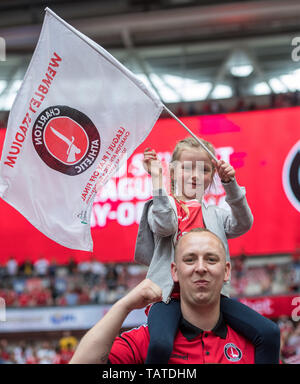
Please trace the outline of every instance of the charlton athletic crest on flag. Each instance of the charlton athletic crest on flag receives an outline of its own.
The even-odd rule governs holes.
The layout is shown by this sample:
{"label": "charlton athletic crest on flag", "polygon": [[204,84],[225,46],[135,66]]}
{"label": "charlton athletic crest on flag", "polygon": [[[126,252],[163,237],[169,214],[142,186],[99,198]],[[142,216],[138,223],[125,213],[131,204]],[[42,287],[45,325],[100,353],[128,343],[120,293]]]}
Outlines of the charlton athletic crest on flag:
{"label": "charlton athletic crest on flag", "polygon": [[95,162],[100,150],[100,138],[99,133],[92,121],[83,113],[67,106],[53,106],[47,108],[38,116],[33,127],[32,134],[32,140],[36,151],[43,161],[51,168],[55,170],[71,176],[77,175],[87,170]]}
{"label": "charlton athletic crest on flag", "polygon": [[242,359],[242,353],[241,351],[236,345],[232,343],[229,343],[225,345],[224,349],[224,353],[227,359],[232,362],[236,362]]}

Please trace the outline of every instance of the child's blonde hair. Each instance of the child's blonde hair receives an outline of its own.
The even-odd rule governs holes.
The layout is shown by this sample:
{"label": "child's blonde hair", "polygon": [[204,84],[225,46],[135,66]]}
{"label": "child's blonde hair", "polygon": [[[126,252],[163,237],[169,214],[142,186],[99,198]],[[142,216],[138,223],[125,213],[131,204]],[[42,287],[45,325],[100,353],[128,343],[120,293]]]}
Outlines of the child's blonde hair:
{"label": "child's blonde hair", "polygon": [[[182,152],[183,152],[183,150],[194,148],[192,149],[199,149],[203,151],[205,151],[205,150],[201,145],[194,137],[191,136],[177,142],[177,143],[171,157],[171,164],[174,162],[179,160]],[[189,215],[189,211],[187,206],[183,203],[179,201],[179,200],[175,195],[175,181],[171,171],[170,183],[171,181],[170,191],[171,189],[171,194],[178,203],[180,203],[187,215]],[[209,142],[200,138],[198,139],[215,155],[216,155],[215,150],[212,144]],[[213,172],[212,171],[212,175],[214,175],[215,169],[215,167],[213,163],[211,163]],[[213,177],[212,180],[213,182]]]}

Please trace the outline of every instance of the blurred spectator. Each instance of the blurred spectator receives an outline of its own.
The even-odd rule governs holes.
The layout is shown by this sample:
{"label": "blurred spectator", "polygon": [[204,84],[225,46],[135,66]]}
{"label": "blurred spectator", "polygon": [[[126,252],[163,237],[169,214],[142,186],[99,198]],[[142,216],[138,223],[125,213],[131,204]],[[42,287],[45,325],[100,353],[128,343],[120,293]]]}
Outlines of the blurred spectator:
{"label": "blurred spectator", "polygon": [[132,289],[134,287],[146,276],[146,269],[138,265],[132,264],[130,264],[127,269],[128,274],[128,278],[127,283],[128,289]]}
{"label": "blurred spectator", "polygon": [[72,336],[70,331],[64,331],[62,336],[60,340],[59,341],[59,346],[61,350],[67,350],[69,345],[72,348],[70,349],[75,349],[78,343],[78,340],[73,336]]}
{"label": "blurred spectator", "polygon": [[212,102],[211,100],[210,107],[210,113],[215,114],[219,114],[224,112],[224,110],[221,104],[217,101],[213,100]]}
{"label": "blurred spectator", "polygon": [[68,306],[74,306],[78,304],[78,295],[75,289],[68,288],[67,291],[64,296],[65,296],[66,304]]}
{"label": "blurred spectator", "polygon": [[118,287],[123,287],[126,291],[128,288],[128,281],[129,275],[127,267],[127,265],[123,265],[119,264],[116,268],[117,268],[118,278]]}
{"label": "blurred spectator", "polygon": [[28,258],[26,258],[24,262],[21,264],[19,269],[20,275],[24,276],[25,277],[32,277],[34,272],[34,267],[30,259]]}
{"label": "blurred spectator", "polygon": [[40,361],[37,354],[37,351],[34,347],[32,350],[32,353],[26,357],[25,363],[28,364],[39,364],[40,362]]}
{"label": "blurred spectator", "polygon": [[182,104],[178,104],[177,106],[176,113],[177,116],[184,116],[185,113],[184,112],[183,105]]}
{"label": "blurred spectator", "polygon": [[206,102],[205,102],[202,108],[202,113],[205,114],[211,114],[212,112],[211,103],[212,102],[208,101]]}
{"label": "blurred spectator", "polygon": [[88,280],[91,272],[91,262],[87,260],[86,261],[82,261],[78,263],[78,270],[83,276],[85,280]]}
{"label": "blurred spectator", "polygon": [[18,297],[18,306],[23,307],[25,307],[34,306],[36,303],[31,293],[29,292],[28,288],[24,288],[24,290]]}
{"label": "blurred spectator", "polygon": [[196,108],[194,103],[190,103],[188,109],[188,116],[193,116],[197,114]]}
{"label": "blurred spectator", "polygon": [[65,348],[62,348],[61,351],[61,364],[68,364],[68,363],[71,359],[75,351],[75,347],[70,343],[68,343]]}
{"label": "blurred spectator", "polygon": [[53,304],[53,302],[51,292],[48,288],[45,288],[41,289],[35,289],[32,293],[35,303],[38,306],[49,306]]}
{"label": "blurred spectator", "polygon": [[234,267],[237,279],[244,277],[247,271],[246,264],[245,265],[246,257],[246,256],[244,252],[242,252],[239,256],[233,259]]}
{"label": "blurred spectator", "polygon": [[8,343],[6,339],[1,339],[0,342],[0,363],[3,364],[7,363],[7,362],[11,361],[11,356],[8,350]]}
{"label": "blurred spectator", "polygon": [[44,341],[46,342],[43,342],[42,346],[37,352],[37,354],[36,354],[40,364],[52,364],[53,361],[55,356],[55,352],[51,347],[48,341]]}
{"label": "blurred spectator", "polygon": [[90,301],[90,292],[88,287],[86,286],[84,286],[80,288],[78,298],[78,304],[81,305],[88,304]]}
{"label": "blurred spectator", "polygon": [[55,305],[60,306],[65,306],[69,305],[67,303],[66,297],[63,295],[61,296],[57,298],[56,297]]}
{"label": "blurred spectator", "polygon": [[67,279],[63,277],[56,277],[54,283],[52,296],[55,301],[56,299],[56,298],[60,296],[66,291],[67,287]]}
{"label": "blurred spectator", "polygon": [[77,271],[77,263],[74,258],[75,257],[70,257],[69,262],[67,266],[69,274],[75,274]]}
{"label": "blurred spectator", "polygon": [[91,283],[92,285],[96,284],[100,281],[106,276],[107,270],[103,263],[99,262],[94,256],[91,261],[90,267],[91,277]]}
{"label": "blurred spectator", "polygon": [[48,272],[49,265],[49,261],[48,260],[44,258],[39,258],[41,259],[36,260],[34,264],[35,272],[37,276],[42,277],[46,276]]}
{"label": "blurred spectator", "polygon": [[300,261],[299,261],[292,263],[290,270],[290,284],[289,286],[291,291],[294,292],[300,292]]}
{"label": "blurred spectator", "polygon": [[105,277],[106,283],[109,290],[113,290],[116,289],[117,285],[117,281],[118,275],[116,268],[114,264],[108,264],[107,267],[107,271]]}
{"label": "blurred spectator", "polygon": [[18,345],[13,348],[13,352],[14,362],[17,364],[25,364],[26,362],[25,352],[26,348],[26,343],[25,341],[21,341]]}
{"label": "blurred spectator", "polygon": [[7,307],[12,306],[18,306],[18,297],[17,293],[14,290],[10,289],[5,289],[2,294],[2,296],[4,299]]}
{"label": "blurred spectator", "polygon": [[247,110],[247,108],[246,108],[244,99],[240,98],[237,102],[237,103],[233,111],[235,112],[239,112]]}
{"label": "blurred spectator", "polygon": [[5,279],[6,277],[6,269],[5,265],[0,265],[0,280]]}
{"label": "blurred spectator", "polygon": [[7,262],[6,265],[6,271],[8,276],[13,277],[17,275],[18,273],[18,264],[16,260],[12,255]]}
{"label": "blurred spectator", "polygon": [[292,331],[286,343],[288,347],[290,347],[293,352],[294,355],[299,355],[300,357],[300,323],[298,323],[293,333]]}
{"label": "blurred spectator", "polygon": [[22,293],[24,291],[26,284],[26,280],[23,278],[16,278],[12,280],[13,289],[18,295]]}
{"label": "blurred spectator", "polygon": [[105,281],[104,281],[93,287],[92,288],[90,292],[90,299],[92,303],[96,304],[107,303],[108,301],[108,297],[107,299],[108,293],[107,286]]}
{"label": "blurred spectator", "polygon": [[54,364],[63,364],[62,358],[61,355],[61,350],[59,346],[57,345],[55,348],[55,355],[52,362]]}
{"label": "blurred spectator", "polygon": [[49,266],[48,273],[50,278],[53,279],[56,277],[57,265],[56,259],[54,258],[53,257]]}

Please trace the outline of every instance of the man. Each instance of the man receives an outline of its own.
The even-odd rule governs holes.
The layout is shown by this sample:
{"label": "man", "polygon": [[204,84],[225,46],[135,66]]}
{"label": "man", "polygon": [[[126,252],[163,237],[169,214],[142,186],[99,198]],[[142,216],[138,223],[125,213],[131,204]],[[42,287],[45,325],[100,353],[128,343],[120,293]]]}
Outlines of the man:
{"label": "man", "polygon": [[[181,237],[175,248],[175,260],[171,266],[173,281],[179,283],[182,319],[174,342],[174,346],[169,363],[191,363],[195,364],[208,363],[254,363],[254,348],[246,339],[239,335],[224,323],[220,309],[220,293],[224,282],[228,281],[230,274],[230,263],[226,261],[225,250],[222,242],[216,235],[205,229],[194,229]],[[124,333],[115,339],[124,320],[131,311],[161,300],[161,289],[147,278],[115,304],[110,310],[82,339],[70,363],[107,363],[105,362],[128,364],[144,363],[149,342],[149,333],[146,325]]]}

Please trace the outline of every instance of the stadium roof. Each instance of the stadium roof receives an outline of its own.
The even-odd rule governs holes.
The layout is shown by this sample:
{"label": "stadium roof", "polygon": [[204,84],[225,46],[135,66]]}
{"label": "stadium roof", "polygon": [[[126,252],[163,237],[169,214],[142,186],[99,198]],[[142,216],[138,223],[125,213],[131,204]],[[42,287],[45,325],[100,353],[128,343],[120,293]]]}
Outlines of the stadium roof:
{"label": "stadium roof", "polygon": [[300,2],[296,0],[211,1],[181,0],[104,0],[100,1],[56,0],[41,1],[37,0],[1,0],[0,5],[0,38],[6,49],[4,54],[0,52],[0,110],[9,110],[23,78],[39,36],[44,15],[44,9],[46,5],[72,25],[101,45],[156,91],[165,103],[223,98],[235,96],[257,95],[293,91],[300,89],[300,74],[297,47],[300,42]]}

